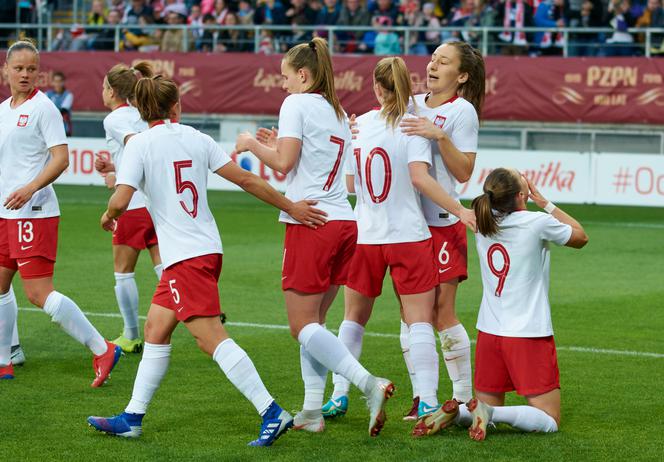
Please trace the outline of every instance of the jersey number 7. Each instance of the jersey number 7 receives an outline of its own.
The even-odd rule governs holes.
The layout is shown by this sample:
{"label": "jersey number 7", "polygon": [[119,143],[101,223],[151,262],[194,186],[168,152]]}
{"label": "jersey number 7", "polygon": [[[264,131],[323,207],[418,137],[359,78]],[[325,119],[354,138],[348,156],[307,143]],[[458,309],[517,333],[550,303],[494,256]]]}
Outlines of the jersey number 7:
{"label": "jersey number 7", "polygon": [[193,163],[191,159],[184,161],[177,161],[173,162],[175,173],[176,190],[178,194],[182,194],[185,190],[189,189],[192,194],[192,210],[189,209],[183,200],[180,200],[180,204],[187,214],[189,214],[192,218],[196,218],[197,214],[198,198],[198,193],[195,185],[193,182],[185,180],[184,182],[182,179],[182,169],[192,167]]}

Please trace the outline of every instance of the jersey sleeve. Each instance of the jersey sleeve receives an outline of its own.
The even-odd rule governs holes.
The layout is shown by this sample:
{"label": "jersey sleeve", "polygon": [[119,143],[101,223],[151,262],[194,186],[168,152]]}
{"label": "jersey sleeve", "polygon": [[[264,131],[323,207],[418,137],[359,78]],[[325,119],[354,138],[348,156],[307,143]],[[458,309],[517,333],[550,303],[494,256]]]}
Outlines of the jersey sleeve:
{"label": "jersey sleeve", "polygon": [[68,144],[65,132],[63,118],[58,109],[49,100],[48,104],[44,104],[44,109],[39,118],[39,129],[42,135],[44,142],[49,149],[55,146]]}
{"label": "jersey sleeve", "polygon": [[103,123],[107,136],[111,138],[117,142],[120,147],[125,145],[124,141],[127,136],[136,134],[137,130],[133,126],[131,122],[128,118],[120,117],[116,117],[108,118],[107,116]]}
{"label": "jersey sleeve", "polygon": [[302,104],[300,104],[300,100],[291,95],[284,100],[280,109],[278,128],[278,138],[294,138],[302,140],[304,128],[304,117]]}
{"label": "jersey sleeve", "polygon": [[212,138],[207,135],[204,135],[208,149],[208,168],[213,172],[215,172],[230,162],[231,162],[231,158]]}
{"label": "jersey sleeve", "polygon": [[541,218],[537,222],[537,230],[541,239],[555,243],[557,245],[565,245],[570,239],[572,232],[572,227],[561,222],[551,215],[545,213],[541,213]]}
{"label": "jersey sleeve", "polygon": [[408,163],[417,162],[424,162],[432,166],[432,158],[430,141],[427,139],[420,136],[410,136],[404,135],[406,143],[406,150],[408,158]]}
{"label": "jersey sleeve", "polygon": [[138,189],[144,178],[144,167],[143,158],[140,151],[140,142],[132,138],[131,143],[127,143],[124,150],[123,159],[118,171],[117,174],[116,184],[122,184],[130,186],[138,191]]}
{"label": "jersey sleeve", "polygon": [[450,140],[459,151],[464,152],[477,152],[478,144],[479,120],[476,112],[473,106],[469,104],[463,106],[463,109],[460,113],[454,125]]}

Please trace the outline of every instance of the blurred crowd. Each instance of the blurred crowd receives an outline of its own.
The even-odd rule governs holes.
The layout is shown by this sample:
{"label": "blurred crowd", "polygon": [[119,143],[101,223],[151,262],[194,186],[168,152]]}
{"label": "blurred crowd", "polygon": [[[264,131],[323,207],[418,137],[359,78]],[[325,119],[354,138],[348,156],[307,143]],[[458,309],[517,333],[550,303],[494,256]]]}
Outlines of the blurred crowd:
{"label": "blurred crowd", "polygon": [[[121,25],[121,50],[156,51],[201,51],[206,52],[253,51],[257,43],[262,53],[280,52],[315,35],[327,37],[326,30],[302,30],[301,26],[333,25],[371,27],[365,32],[335,32],[334,43],[337,52],[387,54],[430,54],[439,43],[451,40],[463,40],[477,46],[482,38],[480,33],[467,28],[491,26],[504,29],[489,34],[489,54],[520,55],[561,55],[565,45],[570,56],[628,56],[644,54],[645,34],[627,32],[631,28],[664,28],[664,11],[660,0],[93,0],[88,5],[87,25]],[[115,29],[93,29],[82,25],[59,32],[53,48],[64,50],[113,50],[115,41]],[[229,26],[238,25],[289,26],[287,30],[262,30],[257,38],[251,30],[209,29],[204,26]],[[564,27],[589,28],[611,28],[609,33],[570,33],[567,37],[560,31]],[[663,34],[652,34],[649,46],[653,55],[664,54]],[[392,30],[390,26],[429,27],[429,31],[411,31],[408,35]],[[510,31],[515,27],[547,27],[549,32],[527,33]],[[155,29],[147,26],[164,25],[189,25],[186,29]],[[466,28],[454,31],[449,28]]]}

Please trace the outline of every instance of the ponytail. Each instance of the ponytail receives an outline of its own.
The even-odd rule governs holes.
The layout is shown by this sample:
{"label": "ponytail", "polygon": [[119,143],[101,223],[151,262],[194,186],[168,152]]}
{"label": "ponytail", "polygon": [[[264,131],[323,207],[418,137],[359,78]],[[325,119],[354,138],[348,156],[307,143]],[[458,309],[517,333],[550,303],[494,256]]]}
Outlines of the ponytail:
{"label": "ponytail", "polygon": [[141,78],[136,85],[136,106],[140,114],[142,119],[148,122],[170,118],[171,111],[174,105],[178,103],[180,98],[178,86],[173,80],[157,75],[157,76],[148,78],[148,77]]}
{"label": "ponytail", "polygon": [[483,188],[483,194],[472,200],[472,207],[475,213],[478,231],[483,235],[489,237],[496,235],[499,231],[499,220],[515,211],[517,207],[516,196],[521,190],[520,175],[516,170],[503,168],[499,168],[492,171],[486,178]]}
{"label": "ponytail", "polygon": [[409,72],[402,58],[398,57],[388,57],[380,60],[377,64],[374,70],[374,81],[382,87],[383,91],[383,106],[381,114],[386,120],[388,124],[394,128],[407,112],[409,99],[412,99],[412,86]]}
{"label": "ponytail", "polygon": [[458,93],[473,105],[477,113],[479,119],[481,115],[485,97],[485,63],[480,51],[465,42],[457,41],[445,43],[454,47],[458,53],[460,58],[459,72],[468,74],[468,80],[459,86]]}
{"label": "ponytail", "polygon": [[147,62],[143,61],[135,64],[130,68],[123,64],[119,64],[112,67],[110,71],[106,74],[106,79],[109,85],[113,90],[119,99],[130,102],[135,105],[135,92],[138,80],[142,78],[149,78],[153,76],[152,66]]}
{"label": "ponytail", "polygon": [[311,86],[307,89],[307,93],[320,93],[329,103],[333,108],[339,121],[344,120],[345,114],[337,95],[334,83],[334,76],[330,54],[326,40],[319,37],[314,37],[310,42],[299,44],[290,49],[284,57],[284,61],[289,65],[296,70],[306,68],[311,72],[312,80]]}

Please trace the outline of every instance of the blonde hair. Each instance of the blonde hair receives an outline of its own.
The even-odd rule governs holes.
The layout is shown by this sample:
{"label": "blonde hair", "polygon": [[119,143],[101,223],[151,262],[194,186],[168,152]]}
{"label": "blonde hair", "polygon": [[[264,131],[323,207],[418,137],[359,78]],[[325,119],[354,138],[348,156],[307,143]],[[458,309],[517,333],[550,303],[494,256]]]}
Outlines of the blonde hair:
{"label": "blonde hair", "polygon": [[39,52],[33,40],[28,38],[24,38],[13,43],[8,49],[6,53],[6,61],[9,61],[12,55],[16,52],[26,50],[31,52],[35,54],[39,59]]}
{"label": "blonde hair", "polygon": [[137,83],[141,77],[146,77],[148,78],[153,76],[153,72],[151,66],[148,62],[143,61],[129,67],[124,64],[118,64],[112,67],[106,75],[106,79],[109,85],[113,90],[119,99],[126,100],[135,103],[135,91]]}
{"label": "blonde hair", "polygon": [[483,194],[475,198],[472,202],[472,206],[476,216],[477,226],[479,232],[483,235],[490,237],[498,233],[499,229],[498,225],[499,219],[513,212],[517,209],[516,197],[521,190],[521,184],[518,171],[504,168],[497,168],[488,175],[483,186]]}
{"label": "blonde hair", "polygon": [[148,122],[158,120],[169,119],[171,110],[175,104],[179,102],[180,96],[178,86],[173,80],[158,75],[153,77],[145,77],[140,79],[136,85],[136,106],[140,114],[142,119]]}
{"label": "blonde hair", "polygon": [[409,100],[413,100],[414,104],[410,74],[403,59],[399,57],[388,57],[380,60],[377,64],[374,70],[374,80],[383,88],[383,106],[381,114],[392,127],[395,127],[407,112]]}
{"label": "blonde hair", "polygon": [[339,121],[343,120],[345,115],[336,92],[334,84],[334,76],[331,59],[326,40],[319,37],[314,37],[310,42],[299,44],[289,49],[283,58],[284,62],[296,70],[305,68],[311,72],[313,81],[306,93],[320,93],[332,106]]}

